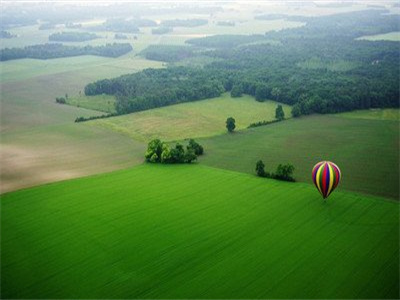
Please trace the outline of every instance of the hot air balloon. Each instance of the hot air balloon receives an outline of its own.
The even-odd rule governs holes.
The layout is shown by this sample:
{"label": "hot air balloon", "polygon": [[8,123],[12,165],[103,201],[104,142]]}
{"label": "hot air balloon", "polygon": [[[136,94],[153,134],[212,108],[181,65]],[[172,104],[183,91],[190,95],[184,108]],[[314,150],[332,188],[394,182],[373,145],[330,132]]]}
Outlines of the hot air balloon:
{"label": "hot air balloon", "polygon": [[325,200],[328,197],[338,185],[341,178],[341,172],[337,165],[329,161],[323,161],[318,163],[313,167],[312,174],[312,178],[315,185]]}

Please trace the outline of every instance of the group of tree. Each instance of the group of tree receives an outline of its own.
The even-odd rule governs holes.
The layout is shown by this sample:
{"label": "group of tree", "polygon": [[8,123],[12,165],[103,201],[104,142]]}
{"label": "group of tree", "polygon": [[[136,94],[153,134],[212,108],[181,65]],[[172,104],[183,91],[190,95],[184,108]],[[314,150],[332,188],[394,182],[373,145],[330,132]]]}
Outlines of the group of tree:
{"label": "group of tree", "polygon": [[47,44],[27,46],[23,48],[6,48],[0,50],[0,61],[26,58],[45,59],[85,55],[92,55],[110,57],[118,57],[131,51],[133,47],[128,43],[119,43],[107,44],[103,46],[92,46],[88,45],[83,47],[73,46],[68,46],[57,43],[51,43]]}
{"label": "group of tree", "polygon": [[172,45],[151,45],[139,53],[147,59],[152,60],[171,62],[176,62],[184,59],[189,58],[194,56],[194,51],[193,47],[188,46]]}
{"label": "group of tree", "polygon": [[220,96],[225,90],[220,77],[205,70],[197,68],[179,67],[159,69],[147,69],[137,73],[122,76],[112,79],[106,79],[88,84],[85,88],[85,95],[109,94],[116,96],[116,111],[120,114],[128,113],[138,111],[180,103],[195,101]]}
{"label": "group of tree", "polygon": [[99,36],[93,33],[85,32],[60,32],[58,33],[54,33],[49,36],[49,41],[70,42],[81,42],[95,39],[99,38]]}
{"label": "group of tree", "polygon": [[279,164],[277,168],[275,173],[272,173],[265,171],[265,165],[262,160],[258,160],[256,164],[256,172],[257,176],[261,177],[277,179],[278,180],[294,182],[295,180],[292,176],[293,173],[295,169],[293,165],[289,164]]}
{"label": "group of tree", "polygon": [[128,36],[124,34],[118,33],[117,32],[114,36],[114,39],[121,39],[125,40],[128,39]]}
{"label": "group of tree", "polygon": [[108,19],[102,24],[94,28],[97,30],[117,32],[132,33],[136,33],[140,32],[140,27],[153,27],[158,26],[156,22],[152,20],[139,18],[129,19],[120,18],[116,18],[112,19]]}
{"label": "group of tree", "polygon": [[66,102],[66,98],[62,97],[56,97],[56,103],[61,104],[65,104]]}
{"label": "group of tree", "polygon": [[160,25],[166,27],[195,27],[204,25],[208,24],[208,20],[204,19],[177,19],[173,20],[168,20],[162,21]]}
{"label": "group of tree", "polygon": [[154,163],[174,164],[179,163],[190,163],[196,160],[198,155],[203,155],[203,147],[192,139],[190,139],[188,144],[185,150],[184,146],[178,143],[172,149],[169,144],[162,141],[158,139],[154,139],[148,143],[148,148],[145,154],[145,158],[147,162]]}
{"label": "group of tree", "polygon": [[9,31],[1,30],[0,33],[0,38],[8,39],[16,37],[16,35],[10,33]]}
{"label": "group of tree", "polygon": [[[193,101],[219,96],[223,92],[230,92],[233,97],[239,97],[244,94],[251,95],[258,101],[273,100],[293,106],[292,113],[294,117],[315,113],[334,113],[359,109],[393,107],[399,107],[400,94],[398,84],[400,80],[399,69],[400,60],[398,54],[399,42],[387,41],[367,41],[354,39],[366,34],[399,31],[400,17],[393,15],[383,15],[384,11],[371,10],[330,16],[308,18],[306,26],[259,35],[242,36],[234,35],[213,36],[187,41],[192,45],[203,47],[204,51],[193,51],[190,55],[195,56],[200,53],[213,59],[210,63],[201,68],[171,66],[166,69],[148,70],[110,80],[102,80],[88,85],[84,90],[87,95],[106,93],[116,95],[116,108],[119,113],[126,113],[184,102]],[[173,61],[187,57],[188,53],[180,54],[183,49],[173,48],[163,48],[162,54],[154,48],[149,57],[157,58],[166,61]],[[325,67],[338,63],[342,64],[348,62],[350,67],[343,71]],[[305,68],[303,62],[317,59],[321,66],[316,68]]]}

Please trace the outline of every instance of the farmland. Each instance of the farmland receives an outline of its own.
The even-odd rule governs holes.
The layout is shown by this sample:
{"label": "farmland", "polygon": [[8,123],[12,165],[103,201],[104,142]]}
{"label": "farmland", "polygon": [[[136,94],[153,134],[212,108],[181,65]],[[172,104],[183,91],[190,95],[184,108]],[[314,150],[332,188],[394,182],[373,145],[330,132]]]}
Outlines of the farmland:
{"label": "farmland", "polygon": [[295,166],[295,178],[300,181],[310,182],[310,172],[315,163],[321,160],[332,160],[339,165],[344,175],[340,186],[346,189],[398,199],[399,195],[399,167],[399,121],[389,121],[349,118],[336,115],[334,116],[314,116],[291,120],[238,132],[200,140],[207,151],[200,161],[205,165],[254,174],[256,160],[262,159],[266,165],[267,170],[274,171],[278,164],[290,162]]}
{"label": "farmland", "polygon": [[77,95],[79,96],[70,97],[66,100],[66,104],[79,107],[111,113],[115,113],[115,97],[113,96],[106,95],[102,94],[102,95],[91,96]]}
{"label": "farmland", "polygon": [[348,112],[340,114],[341,117],[349,118],[368,119],[379,120],[400,121],[400,110],[398,109],[372,109],[368,110],[359,110],[351,112]]}
{"label": "farmland", "polygon": [[[160,138],[166,140],[177,140],[188,138],[202,137],[222,134],[226,132],[225,122],[227,118],[231,116],[236,119],[236,125],[238,129],[244,129],[251,123],[266,120],[273,120],[275,117],[275,110],[278,104],[272,101],[258,102],[251,96],[245,96],[238,98],[231,98],[229,93],[224,93],[221,97],[181,104],[110,118],[93,121],[88,123],[89,126],[98,126],[116,131],[120,133],[126,134],[135,139],[143,141],[148,141],[154,138]],[[286,116],[290,116],[290,106],[283,105]]]}
{"label": "farmland", "polygon": [[[399,295],[399,177],[400,119],[398,105],[398,52],[400,7],[391,3],[331,2],[193,2],[179,1],[175,4],[130,1],[116,4],[49,2],[32,4],[7,1],[1,5],[2,17],[1,49],[43,45],[30,50],[43,59],[18,59],[0,62],[0,299],[397,299]],[[97,39],[61,42],[66,46],[76,46],[86,50],[109,43],[129,43],[133,48],[130,52],[107,51],[116,58],[85,55],[52,59],[54,54],[44,50],[51,34],[70,32],[75,36],[96,35]],[[311,182],[311,168],[320,160],[331,160],[340,167],[342,174],[338,187],[325,202]],[[257,160],[263,160],[267,172],[274,172],[279,164],[293,164],[295,182],[256,177]],[[163,140],[163,160],[156,163],[144,162],[147,143],[153,139]],[[188,138],[194,138],[204,149],[204,153],[189,164],[195,157],[193,149],[186,149]],[[278,104],[283,106],[285,120],[271,123]],[[229,116],[236,119],[236,129],[227,133],[226,121]],[[23,49],[12,49],[9,57],[18,58]],[[109,114],[119,114],[89,121],[84,119]]]}
{"label": "farmland", "polygon": [[1,216],[2,253],[2,296],[8,298],[302,298],[396,298],[398,294],[399,230],[398,203],[338,190],[324,203],[315,189],[307,184],[282,182],[260,178],[250,175],[205,167],[200,165],[172,166],[143,165],[132,169],[37,187],[3,195]]}
{"label": "farmland", "polygon": [[400,41],[400,32],[392,32],[388,33],[382,34],[368,36],[364,36],[357,39],[363,40],[376,41],[381,40],[396,41]]}

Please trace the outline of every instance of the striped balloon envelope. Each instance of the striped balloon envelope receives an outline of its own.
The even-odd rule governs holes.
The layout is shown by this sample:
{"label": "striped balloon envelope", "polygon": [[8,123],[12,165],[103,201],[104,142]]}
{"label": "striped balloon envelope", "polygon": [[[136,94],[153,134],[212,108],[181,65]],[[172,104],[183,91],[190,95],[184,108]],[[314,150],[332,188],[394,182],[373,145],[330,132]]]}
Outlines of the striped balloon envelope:
{"label": "striped balloon envelope", "polygon": [[337,165],[329,161],[323,161],[318,163],[313,167],[312,174],[312,178],[315,185],[325,200],[328,197],[338,185],[341,178],[341,171]]}

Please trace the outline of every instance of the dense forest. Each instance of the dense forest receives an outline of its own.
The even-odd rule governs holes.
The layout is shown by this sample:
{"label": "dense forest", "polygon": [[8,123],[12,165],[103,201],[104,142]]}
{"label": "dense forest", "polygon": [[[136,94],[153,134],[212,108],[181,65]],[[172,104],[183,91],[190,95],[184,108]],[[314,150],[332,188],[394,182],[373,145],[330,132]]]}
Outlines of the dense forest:
{"label": "dense forest", "polygon": [[[192,101],[218,96],[225,91],[230,91],[233,97],[239,97],[243,94],[254,95],[257,101],[271,100],[293,105],[293,116],[315,113],[333,113],[365,108],[388,107],[399,107],[399,42],[358,40],[355,38],[368,34],[389,32],[399,30],[400,16],[382,15],[386,11],[370,10],[309,19],[306,26],[261,35],[245,36],[216,36],[190,40],[189,43],[198,47],[205,47],[201,54],[218,59],[202,68],[176,67],[171,66],[166,70],[146,70],[137,74],[124,76],[110,80],[102,80],[88,85],[85,90],[87,96],[101,93],[114,94],[117,98],[116,105],[118,113],[125,113],[183,102]],[[155,47],[150,49],[148,58],[159,59],[170,62],[179,59],[179,52],[183,49],[171,47],[168,52],[165,47],[162,55]],[[196,55],[194,50],[190,55]]]}
{"label": "dense forest", "polygon": [[183,67],[174,67],[176,68],[156,69],[147,69],[141,72],[128,75],[124,75],[115,79],[105,79],[89,84],[85,88],[85,95],[108,94],[115,94],[117,98],[116,105],[116,109],[119,114],[149,109],[179,103],[204,99],[216,97],[226,90],[220,80],[221,74],[213,74],[206,70]]}
{"label": "dense forest", "polygon": [[210,48],[223,48],[230,49],[242,44],[247,44],[262,41],[267,41],[265,35],[217,35],[209,36],[202,38],[190,39],[185,42],[187,43],[196,46]]}
{"label": "dense forest", "polygon": [[70,42],[81,42],[91,40],[98,38],[99,38],[99,36],[93,33],[85,32],[61,32],[57,33],[54,33],[49,36],[49,41]]}
{"label": "dense forest", "polygon": [[88,45],[83,47],[72,46],[68,46],[56,43],[47,44],[27,46],[23,48],[6,48],[0,50],[0,61],[26,58],[45,59],[84,55],[92,55],[110,57],[117,57],[129,52],[134,48],[128,43],[119,43],[107,44],[103,46],[92,46]]}
{"label": "dense forest", "polygon": [[184,59],[192,57],[195,55],[195,48],[187,46],[171,45],[152,45],[141,51],[140,55],[144,56],[147,59],[160,61],[171,62],[175,62]]}

